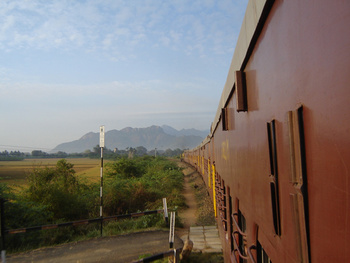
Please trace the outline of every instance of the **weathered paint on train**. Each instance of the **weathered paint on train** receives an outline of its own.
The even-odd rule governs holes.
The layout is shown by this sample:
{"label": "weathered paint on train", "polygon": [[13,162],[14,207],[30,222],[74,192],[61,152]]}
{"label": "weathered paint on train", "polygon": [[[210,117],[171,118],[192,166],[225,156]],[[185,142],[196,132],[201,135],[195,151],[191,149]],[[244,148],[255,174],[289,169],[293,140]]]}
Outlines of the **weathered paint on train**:
{"label": "weathered paint on train", "polygon": [[184,160],[194,166],[201,173],[213,200],[226,262],[350,262],[350,42],[350,1],[302,0],[250,0],[216,116],[209,135],[197,148],[185,152]]}

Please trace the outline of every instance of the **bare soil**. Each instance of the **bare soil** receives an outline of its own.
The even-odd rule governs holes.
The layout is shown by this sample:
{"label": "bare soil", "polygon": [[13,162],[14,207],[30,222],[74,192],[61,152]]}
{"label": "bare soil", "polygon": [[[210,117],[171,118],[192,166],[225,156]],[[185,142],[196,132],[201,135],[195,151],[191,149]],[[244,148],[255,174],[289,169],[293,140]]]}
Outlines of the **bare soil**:
{"label": "bare soil", "polygon": [[190,228],[191,226],[195,226],[197,221],[197,217],[196,215],[198,208],[193,189],[192,185],[190,183],[191,177],[194,173],[194,169],[183,163],[179,163],[179,166],[183,168],[184,178],[185,181],[183,194],[186,200],[186,205],[187,203],[188,208],[180,211],[179,214],[183,221],[183,227],[185,230]]}

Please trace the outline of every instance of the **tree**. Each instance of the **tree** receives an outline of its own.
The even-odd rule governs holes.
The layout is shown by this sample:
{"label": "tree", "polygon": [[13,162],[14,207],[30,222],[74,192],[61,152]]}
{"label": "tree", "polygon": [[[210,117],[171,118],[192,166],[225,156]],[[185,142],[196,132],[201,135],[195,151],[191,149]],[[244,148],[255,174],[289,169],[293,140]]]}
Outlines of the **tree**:
{"label": "tree", "polygon": [[123,158],[124,159],[121,159],[112,165],[111,175],[119,175],[124,178],[137,177],[141,176],[142,174],[142,172],[138,165],[137,166],[136,162],[131,159],[127,159]]}
{"label": "tree", "polygon": [[173,156],[173,151],[171,149],[167,149],[164,153],[164,156],[171,157],[169,156]]}
{"label": "tree", "polygon": [[136,155],[138,156],[142,156],[147,154],[147,150],[146,148],[142,146],[138,146],[137,148],[136,146]]}
{"label": "tree", "polygon": [[47,153],[40,150],[33,150],[32,152],[32,156],[35,157],[43,157],[49,155]]}
{"label": "tree", "polygon": [[101,146],[97,145],[93,148],[93,153],[98,154],[101,152],[100,147]]}
{"label": "tree", "polygon": [[56,157],[61,158],[65,158],[69,155],[65,152],[59,151],[55,154],[54,154]]}
{"label": "tree", "polygon": [[87,204],[83,199],[83,193],[84,187],[79,182],[75,174],[74,165],[68,162],[64,159],[57,161],[56,167],[52,168],[36,168],[29,174],[27,178],[29,186],[27,193],[28,200],[39,203],[48,207],[49,211],[52,212],[53,220],[61,219],[72,220],[88,217],[88,211]]}

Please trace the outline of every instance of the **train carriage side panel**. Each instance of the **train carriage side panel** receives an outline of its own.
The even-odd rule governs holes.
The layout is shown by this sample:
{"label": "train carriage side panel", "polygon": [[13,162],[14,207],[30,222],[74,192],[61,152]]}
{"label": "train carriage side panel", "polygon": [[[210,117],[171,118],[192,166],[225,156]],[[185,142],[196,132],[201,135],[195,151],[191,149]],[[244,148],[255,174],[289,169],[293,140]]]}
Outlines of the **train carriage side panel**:
{"label": "train carriage side panel", "polygon": [[[249,47],[245,58],[239,68],[232,61],[227,83],[231,90],[225,89],[208,145],[209,150],[197,150],[196,155],[209,160],[215,169],[212,178],[216,185],[215,199],[217,203],[219,228],[224,247],[225,261],[229,262],[240,255],[248,260],[250,252],[259,262],[261,253],[275,262],[350,262],[350,174],[350,108],[349,104],[350,92],[348,86],[350,82],[350,35],[347,30],[350,23],[350,2],[344,1],[295,1],[275,0],[254,45]],[[245,76],[246,92],[246,106],[237,85],[238,76]],[[272,1],[256,1],[266,3]]]}

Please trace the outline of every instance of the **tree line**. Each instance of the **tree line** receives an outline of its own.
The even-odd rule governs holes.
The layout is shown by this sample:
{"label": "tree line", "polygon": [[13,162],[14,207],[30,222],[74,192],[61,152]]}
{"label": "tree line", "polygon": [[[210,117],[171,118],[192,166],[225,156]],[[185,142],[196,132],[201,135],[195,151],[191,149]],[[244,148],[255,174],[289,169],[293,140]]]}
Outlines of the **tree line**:
{"label": "tree line", "polygon": [[26,155],[25,153],[18,151],[13,151],[9,152],[6,150],[1,152],[0,153],[0,160],[3,161],[19,161],[24,159]]}
{"label": "tree line", "polygon": [[[0,161],[19,161],[24,159],[35,158],[100,158],[101,152],[99,145],[97,145],[91,150],[87,150],[81,153],[68,153],[61,151],[54,153],[48,153],[44,151],[40,150],[35,150],[26,153],[18,151],[10,151],[5,150],[0,153]],[[146,155],[153,156],[175,157],[181,155],[183,151],[178,148],[173,150],[171,149],[163,150],[153,149],[149,151],[143,146],[134,147],[129,147],[125,149],[113,149],[104,148],[103,151],[105,159],[118,159],[126,157],[131,158],[135,157],[148,156]]]}

